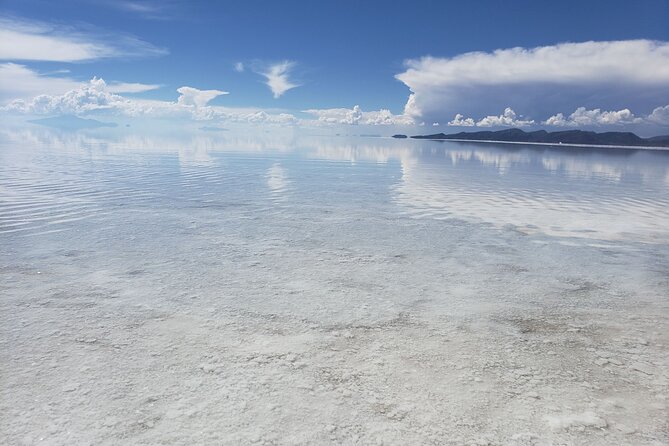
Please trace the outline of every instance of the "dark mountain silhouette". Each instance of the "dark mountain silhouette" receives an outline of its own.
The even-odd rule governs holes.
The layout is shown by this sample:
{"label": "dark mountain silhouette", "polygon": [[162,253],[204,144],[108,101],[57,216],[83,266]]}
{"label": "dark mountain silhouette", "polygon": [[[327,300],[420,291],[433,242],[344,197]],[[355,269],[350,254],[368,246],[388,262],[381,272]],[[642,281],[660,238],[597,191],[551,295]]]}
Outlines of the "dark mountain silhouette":
{"label": "dark mountain silhouette", "polygon": [[419,139],[452,140],[493,141],[562,144],[606,145],[629,146],[669,147],[669,135],[646,138],[642,138],[631,132],[610,132],[598,133],[590,131],[574,130],[551,132],[543,130],[528,132],[516,128],[498,131],[463,132],[451,134],[437,133],[439,134],[411,136],[412,138]]}

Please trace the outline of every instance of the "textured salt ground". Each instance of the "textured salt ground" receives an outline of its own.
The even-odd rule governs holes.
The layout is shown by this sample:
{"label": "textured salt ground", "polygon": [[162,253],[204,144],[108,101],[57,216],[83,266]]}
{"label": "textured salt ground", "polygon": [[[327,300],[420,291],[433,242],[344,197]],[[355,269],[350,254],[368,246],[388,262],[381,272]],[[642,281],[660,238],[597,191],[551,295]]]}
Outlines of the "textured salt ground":
{"label": "textured salt ground", "polygon": [[[290,214],[270,225],[231,226],[215,234],[206,226],[179,234],[180,245],[168,243],[197,216],[177,214],[161,221],[161,232],[145,232],[157,216],[118,218],[117,227],[102,240],[95,226],[84,227],[66,249],[46,236],[3,265],[0,322],[2,391],[0,409],[3,444],[480,444],[613,444],[656,445],[668,443],[668,312],[662,292],[667,289],[666,259],[662,246],[591,247],[581,241],[566,242],[455,222],[372,219],[375,237],[352,215],[335,226],[327,219],[305,218],[318,234],[298,241]],[[448,236],[432,239],[424,236],[448,224]]]}
{"label": "textured salt ground", "polygon": [[[444,163],[446,152],[428,156],[402,146],[394,149],[403,158],[401,171],[392,163],[365,162],[361,151],[354,151],[356,164],[294,161],[269,153],[267,158],[212,154],[207,165],[173,167],[174,155],[109,157],[87,148],[70,156],[20,146],[2,154],[4,211],[21,220],[0,236],[0,444],[60,445],[173,444],[365,444],[669,445],[669,338],[669,257],[662,205],[666,199],[666,163],[657,157],[644,164],[625,156],[621,179],[565,176],[563,170],[529,170],[526,178],[516,169],[544,153],[484,150],[493,161]],[[608,218],[585,219],[594,232],[565,230],[601,203],[614,203],[612,216],[649,202],[624,231],[607,238]],[[516,205],[468,193],[455,200],[449,188],[460,174],[467,189],[489,181]],[[537,195],[537,181],[548,181],[552,207],[563,219],[550,219],[526,198]],[[540,224],[514,226],[515,210],[529,208]],[[608,166],[609,155],[601,154],[577,169],[589,172]],[[580,200],[581,212],[562,206],[564,196]],[[553,153],[555,160],[573,164],[569,154]],[[637,170],[654,173],[637,185]],[[468,204],[457,219],[458,203]],[[333,153],[349,156],[335,145]],[[593,192],[584,200],[583,188]]]}
{"label": "textured salt ground", "polygon": [[[610,296],[628,293],[621,285],[566,279],[544,291],[557,292],[555,300],[543,296],[540,305],[462,304],[453,312],[434,311],[428,300],[417,300],[401,309],[391,306],[382,317],[367,317],[367,309],[348,308],[346,318],[321,317],[319,311],[255,311],[221,303],[214,295],[161,290],[164,295],[139,304],[135,295],[145,280],[148,294],[157,287],[143,270],[123,270],[103,275],[92,265],[91,274],[71,281],[67,264],[45,269],[4,267],[6,292],[15,282],[32,284],[2,300],[2,392],[0,417],[3,444],[513,444],[520,445],[565,444],[619,444],[656,445],[669,443],[668,405],[667,309],[653,300],[628,302]],[[329,258],[362,270],[379,265],[350,252]],[[308,297],[308,267],[298,274],[307,278],[289,285],[298,296]],[[500,270],[505,275],[530,274],[532,269],[504,264]],[[64,251],[61,256],[75,262],[80,253]],[[584,296],[589,296],[588,308],[583,308]]]}

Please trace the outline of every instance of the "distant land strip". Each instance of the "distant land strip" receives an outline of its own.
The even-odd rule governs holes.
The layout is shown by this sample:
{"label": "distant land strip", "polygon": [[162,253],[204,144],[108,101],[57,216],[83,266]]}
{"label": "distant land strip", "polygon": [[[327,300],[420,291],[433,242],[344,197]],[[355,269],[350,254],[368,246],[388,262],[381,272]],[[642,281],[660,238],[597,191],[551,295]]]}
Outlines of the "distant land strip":
{"label": "distant land strip", "polygon": [[[647,138],[642,138],[631,132],[610,132],[598,133],[590,131],[574,130],[550,132],[543,130],[528,132],[516,128],[498,131],[462,132],[451,134],[438,133],[438,134],[411,136],[415,139],[474,141],[560,145],[587,145],[621,147],[654,147],[669,148],[669,135],[658,136]],[[393,135],[394,138],[406,138],[406,135]]]}

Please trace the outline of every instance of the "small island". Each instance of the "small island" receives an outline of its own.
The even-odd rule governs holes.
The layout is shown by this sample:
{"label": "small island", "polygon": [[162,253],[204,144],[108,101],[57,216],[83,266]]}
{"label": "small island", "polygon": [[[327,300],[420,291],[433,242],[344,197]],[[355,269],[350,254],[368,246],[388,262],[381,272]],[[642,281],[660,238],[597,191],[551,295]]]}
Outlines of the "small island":
{"label": "small island", "polygon": [[401,134],[396,134],[392,136],[394,138],[403,139],[407,138],[407,135]]}
{"label": "small island", "polygon": [[647,138],[642,138],[631,132],[610,132],[598,133],[590,131],[574,130],[550,132],[543,130],[528,132],[516,128],[498,131],[462,132],[451,134],[437,133],[439,134],[411,136],[415,139],[500,142],[513,143],[544,144],[588,145],[607,146],[665,147],[669,147],[669,135],[658,136]]}

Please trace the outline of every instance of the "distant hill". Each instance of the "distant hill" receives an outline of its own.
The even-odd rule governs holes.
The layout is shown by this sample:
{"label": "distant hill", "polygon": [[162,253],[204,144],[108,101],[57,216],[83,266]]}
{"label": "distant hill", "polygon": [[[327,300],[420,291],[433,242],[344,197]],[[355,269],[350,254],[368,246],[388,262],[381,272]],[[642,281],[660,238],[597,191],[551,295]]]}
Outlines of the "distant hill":
{"label": "distant hill", "polygon": [[573,130],[550,132],[543,130],[528,132],[516,128],[498,131],[463,132],[451,134],[437,133],[439,134],[411,136],[412,138],[419,139],[452,140],[493,141],[528,143],[567,144],[633,146],[662,147],[669,147],[669,135],[646,138],[642,138],[631,132],[610,132],[598,133],[590,131]]}
{"label": "distant hill", "polygon": [[102,127],[117,127],[117,124],[112,122],[103,122],[93,119],[86,119],[71,115],[62,115],[60,116],[31,120],[28,121],[28,122],[49,127],[71,130],[86,129],[90,129]]}

